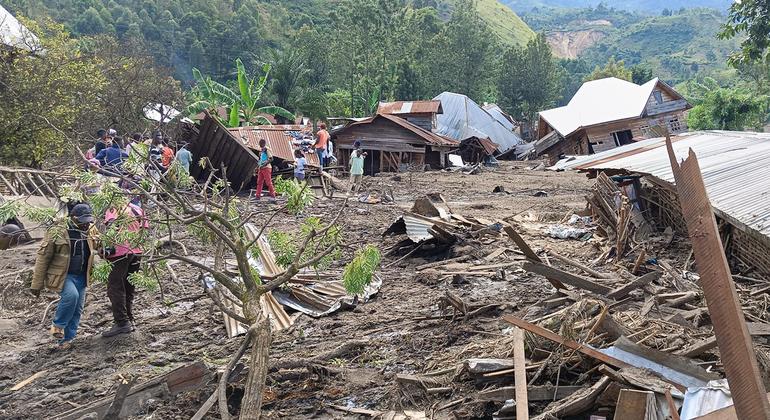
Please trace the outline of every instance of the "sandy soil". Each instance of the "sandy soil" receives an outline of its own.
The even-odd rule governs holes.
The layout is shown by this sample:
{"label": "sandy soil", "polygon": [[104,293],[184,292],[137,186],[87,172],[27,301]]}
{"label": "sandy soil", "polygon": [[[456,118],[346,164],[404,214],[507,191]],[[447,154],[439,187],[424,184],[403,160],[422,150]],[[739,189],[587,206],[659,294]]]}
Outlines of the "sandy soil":
{"label": "sandy soil", "polygon": [[[317,320],[302,315],[293,329],[275,334],[271,352],[272,362],[308,358],[331,350],[349,340],[370,340],[364,349],[329,362],[335,373],[317,375],[304,370],[272,372],[268,381],[269,391],[264,410],[268,418],[358,418],[354,415],[331,409],[329,405],[385,410],[434,409],[436,417],[451,417],[453,409],[437,410],[444,403],[465,397],[477,386],[469,380],[458,380],[449,394],[418,398],[395,385],[395,375],[453,368],[469,357],[507,356],[511,350],[507,327],[498,317],[503,313],[516,313],[553,292],[551,286],[541,278],[527,274],[516,266],[506,269],[504,279],[499,276],[464,276],[439,282],[429,273],[417,273],[413,268],[432,260],[409,258],[381,271],[384,284],[375,299],[350,311],[343,311]],[[104,284],[91,287],[76,346],[64,352],[54,350],[47,330],[53,309],[41,320],[47,305],[57,297],[49,292],[38,301],[25,293],[25,278],[0,277],[0,417],[7,419],[44,419],[115,392],[120,375],[138,375],[141,381],[192,361],[203,360],[213,371],[224,365],[241,340],[227,338],[221,316],[196,283],[197,271],[177,266],[179,283],[163,278],[164,296],[167,302],[188,297],[192,299],[166,306],[159,293],[140,292],[137,301],[139,329],[131,335],[105,340],[98,333],[112,321]],[[441,172],[389,175],[365,179],[364,189],[393,192],[396,204],[366,204],[355,202],[346,219],[346,246],[341,267],[362,244],[373,243],[385,249],[404,237],[382,237],[382,231],[423,193],[441,192],[455,213],[492,220],[537,213],[541,219],[558,220],[585,207],[584,197],[591,183],[581,174],[532,171],[522,163],[506,163],[477,175]],[[134,418],[189,419],[215,388],[213,383],[197,391],[180,394],[173,399],[149,401]],[[468,320],[454,319],[417,320],[440,314],[438,303],[449,289],[470,305],[504,304],[500,308]],[[590,242],[549,239],[535,229],[521,231],[534,247],[551,247],[563,254],[586,259],[597,251]],[[34,263],[35,244],[0,253],[0,273],[12,273]],[[485,237],[473,242],[456,246],[448,257],[469,253],[482,258],[502,246],[514,247],[505,237]],[[482,403],[463,405],[457,416],[485,418],[500,407]],[[330,215],[340,201],[323,199],[304,215]],[[44,369],[47,373],[17,392],[8,391],[11,386]],[[295,227],[298,221],[287,215],[272,226],[281,229]],[[187,240],[194,254],[205,256],[211,252]],[[491,192],[497,186],[503,186],[508,194]],[[399,257],[391,257],[382,262],[385,266]],[[537,191],[545,191],[547,196],[535,197]],[[208,418],[218,418],[213,408]],[[505,262],[505,255],[495,262]]]}

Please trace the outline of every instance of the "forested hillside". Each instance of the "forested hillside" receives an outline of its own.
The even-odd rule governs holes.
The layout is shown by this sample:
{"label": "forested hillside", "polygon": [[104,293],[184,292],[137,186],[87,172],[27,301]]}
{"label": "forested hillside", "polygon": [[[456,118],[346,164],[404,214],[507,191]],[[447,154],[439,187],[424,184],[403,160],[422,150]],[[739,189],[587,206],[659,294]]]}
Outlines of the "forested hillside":
{"label": "forested hillside", "polygon": [[576,8],[595,7],[603,4],[607,7],[625,10],[638,11],[650,14],[659,14],[666,10],[670,11],[677,10],[681,8],[697,8],[704,7],[725,10],[732,4],[732,0],[500,0],[505,4],[518,13],[530,12],[535,8],[551,7],[564,8]]}

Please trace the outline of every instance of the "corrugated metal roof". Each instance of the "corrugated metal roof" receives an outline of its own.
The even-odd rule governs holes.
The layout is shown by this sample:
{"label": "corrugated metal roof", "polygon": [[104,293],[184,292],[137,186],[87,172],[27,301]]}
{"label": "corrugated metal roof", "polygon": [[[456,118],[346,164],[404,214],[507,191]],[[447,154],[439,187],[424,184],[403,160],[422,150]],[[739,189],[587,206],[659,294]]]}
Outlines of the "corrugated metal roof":
{"label": "corrugated metal roof", "polygon": [[36,35],[18,21],[10,12],[0,5],[0,43],[7,46],[28,51],[39,51],[42,47],[39,40]]}
{"label": "corrugated metal roof", "polygon": [[444,113],[437,116],[437,126],[436,133],[461,141],[471,137],[488,138],[498,145],[500,153],[506,153],[523,144],[523,140],[512,131],[508,129],[494,117],[465,95],[449,92],[444,92],[433,99],[441,101]]}
{"label": "corrugated metal roof", "polygon": [[407,101],[385,102],[380,102],[378,108],[377,113],[384,114],[409,114],[432,113],[441,114],[443,111],[441,101],[433,100],[427,101]]}
{"label": "corrugated metal roof", "polygon": [[647,103],[655,87],[662,83],[664,88],[676,94],[672,89],[656,78],[640,86],[634,83],[613,77],[585,82],[566,106],[540,112],[540,117],[563,136],[568,136],[577,130],[599,124],[641,117],[644,112]]}
{"label": "corrugated metal roof", "polygon": [[[252,126],[233,128],[227,129],[231,134],[242,141],[250,148],[254,150],[259,150],[259,139],[265,139],[267,144],[274,156],[289,162],[294,162],[294,151],[296,148],[293,142],[294,138],[304,135],[312,137],[312,133],[308,127],[297,125],[271,125],[267,126]],[[307,160],[308,164],[318,166],[319,162],[318,157],[315,153],[304,153]]]}
{"label": "corrugated metal roof", "polygon": [[[725,217],[732,219],[770,238],[770,142],[770,134],[765,133],[710,131],[689,133],[672,137],[673,149],[680,160],[685,158],[691,148],[697,156],[710,200],[715,210]],[[617,169],[652,175],[672,184],[675,183],[663,138],[655,138],[620,147],[593,155],[566,159],[556,164],[552,169],[604,170]]]}
{"label": "corrugated metal roof", "polygon": [[512,121],[512,118],[496,104],[485,104],[482,108],[487,112],[508,130],[514,131],[516,127]]}

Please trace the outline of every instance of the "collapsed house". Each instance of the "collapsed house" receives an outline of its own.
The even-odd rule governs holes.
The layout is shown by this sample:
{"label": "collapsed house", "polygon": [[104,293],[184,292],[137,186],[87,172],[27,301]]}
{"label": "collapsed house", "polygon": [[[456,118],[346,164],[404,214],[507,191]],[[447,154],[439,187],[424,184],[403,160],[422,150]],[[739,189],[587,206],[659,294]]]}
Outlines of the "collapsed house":
{"label": "collapsed house", "polygon": [[294,163],[294,150],[302,150],[310,166],[318,166],[318,156],[309,149],[312,144],[312,132],[309,127],[298,125],[276,125],[227,128],[207,112],[201,123],[197,136],[192,137],[189,149],[193,155],[193,161],[197,162],[204,158],[208,159],[206,165],[191,165],[190,171],[192,176],[200,181],[205,181],[213,171],[219,171],[223,164],[227,169],[227,177],[233,189],[240,190],[248,189],[253,184],[255,171],[258,165],[259,140],[264,139],[274,158],[274,164],[280,172]]}
{"label": "collapsed house", "polygon": [[656,137],[656,127],[664,127],[669,133],[676,134],[687,132],[686,113],[692,106],[670,86],[656,78],[640,86],[617,78],[611,77],[584,83],[566,106],[540,112],[537,137],[534,147],[536,155],[547,155],[552,165],[563,155],[587,155],[601,152],[632,143],[636,141]]}
{"label": "collapsed house", "polygon": [[350,157],[356,141],[361,141],[363,151],[368,153],[363,172],[369,176],[381,172],[398,172],[412,169],[421,170],[427,167],[434,168],[442,168],[448,165],[447,157],[449,153],[458,147],[458,141],[442,136],[431,131],[437,114],[441,111],[441,104],[433,101],[399,103],[398,105],[381,104],[381,108],[384,112],[365,119],[353,120],[343,127],[333,130],[331,134],[336,148],[337,159],[344,168],[349,166]]}
{"label": "collapsed house", "polygon": [[520,156],[529,150],[529,146],[514,132],[515,128],[499,108],[490,107],[489,112],[465,95],[449,92],[444,92],[433,99],[441,102],[443,113],[437,115],[436,133],[456,140],[460,142],[474,138],[488,140],[496,145],[496,151],[494,155],[498,157],[510,155]]}
{"label": "collapsed house", "polygon": [[[759,133],[714,131],[681,134],[672,138],[673,147],[678,155],[685,155],[689,148],[697,154],[705,183],[720,229],[727,255],[734,268],[740,266],[748,269],[752,275],[770,277],[770,194],[767,187],[767,163],[770,158],[770,135]],[[602,172],[616,180],[637,209],[649,220],[661,227],[669,227],[675,232],[686,235],[686,225],[681,211],[664,139],[654,138],[616,148],[590,156],[577,156],[560,161],[551,169],[571,169],[586,172],[593,177]]]}

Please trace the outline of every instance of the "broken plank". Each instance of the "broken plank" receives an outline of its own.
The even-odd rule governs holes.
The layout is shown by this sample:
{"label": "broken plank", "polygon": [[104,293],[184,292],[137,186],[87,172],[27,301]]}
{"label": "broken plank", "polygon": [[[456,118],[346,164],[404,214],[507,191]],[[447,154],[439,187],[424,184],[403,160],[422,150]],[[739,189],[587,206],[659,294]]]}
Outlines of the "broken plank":
{"label": "broken plank", "polygon": [[611,288],[594,282],[584,277],[580,276],[540,263],[528,261],[523,263],[523,268],[527,271],[542,275],[552,283],[556,288],[566,288],[564,287],[558,287],[557,284],[568,284],[575,287],[596,293],[600,295],[605,295],[611,292]]}
{"label": "broken plank", "polygon": [[[684,349],[682,349],[674,353],[674,354],[690,358],[695,357],[717,347],[717,342],[716,337],[711,337],[699,341]],[[770,324],[762,323],[748,323],[747,327],[750,335],[755,336],[765,336],[770,335]]]}
{"label": "broken plank", "polygon": [[10,388],[10,391],[17,391],[28,385],[37,379],[41,377],[47,373],[47,370],[43,370],[34,374]]}
{"label": "broken plank", "polygon": [[[580,386],[561,386],[557,387],[550,385],[543,385],[541,386],[528,386],[527,391],[527,397],[529,402],[546,401],[554,401],[563,399],[585,388]],[[515,386],[508,386],[479,392],[475,398],[480,401],[503,402],[508,400],[515,399]]]}
{"label": "broken plank", "polygon": [[524,331],[519,328],[514,328],[513,333],[514,371],[515,385],[516,415],[516,420],[529,420],[527,389],[526,362],[524,344]]}
{"label": "broken plank", "polygon": [[514,242],[524,254],[528,258],[533,261],[538,262],[542,262],[535,252],[531,249],[524,239],[510,226],[505,226],[504,230],[506,233]]}
{"label": "broken plank", "polygon": [[734,400],[736,412],[739,418],[752,419],[770,419],[770,405],[766,397],[766,391],[736,289],[724,251],[713,210],[695,153],[690,148],[688,157],[679,163],[672,144],[670,136],[666,136],[666,145],[682,211],[691,242],[700,279],[700,283],[705,295],[725,372]]}
{"label": "broken plank", "polygon": [[627,389],[621,390],[616,406],[615,413],[615,419],[632,420],[652,420],[657,419],[655,395],[653,392]]}
{"label": "broken plank", "polygon": [[503,320],[525,330],[577,351],[584,355],[597,360],[601,362],[618,368],[631,367],[629,364],[613,357],[606,355],[591,347],[577,343],[573,340],[565,338],[549,330],[516,317],[509,315],[504,315]]}
{"label": "broken plank", "polygon": [[661,276],[661,272],[657,271],[652,271],[632,281],[626,285],[615,289],[610,292],[607,297],[617,300],[623,299],[631,292],[637,289],[645,286],[653,282],[658,280]]}
{"label": "broken plank", "polygon": [[550,404],[543,413],[532,419],[535,420],[542,420],[554,418],[561,418],[573,415],[581,414],[592,408],[596,400],[603,392],[612,381],[608,377],[603,377],[590,388],[585,388],[560,401]]}
{"label": "broken plank", "polygon": [[459,262],[465,261],[470,259],[473,257],[470,255],[464,255],[457,257],[440,261],[438,261],[431,263],[424,264],[416,267],[415,270],[420,271],[430,268],[439,267],[446,265],[450,263]]}

